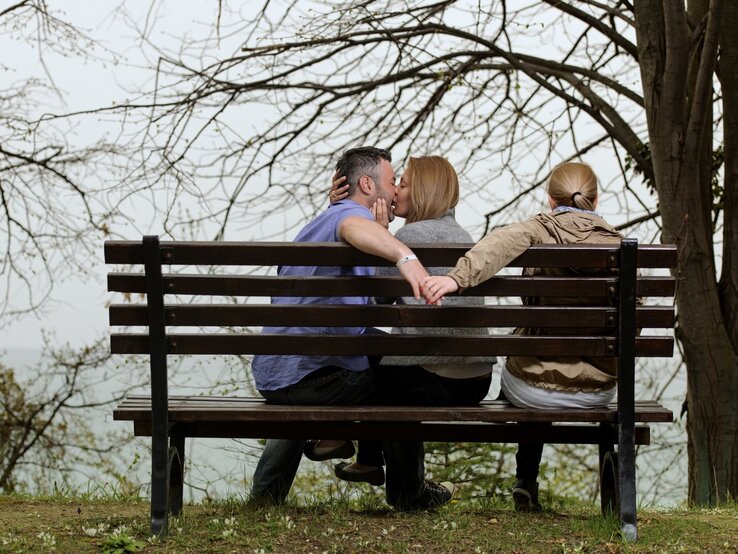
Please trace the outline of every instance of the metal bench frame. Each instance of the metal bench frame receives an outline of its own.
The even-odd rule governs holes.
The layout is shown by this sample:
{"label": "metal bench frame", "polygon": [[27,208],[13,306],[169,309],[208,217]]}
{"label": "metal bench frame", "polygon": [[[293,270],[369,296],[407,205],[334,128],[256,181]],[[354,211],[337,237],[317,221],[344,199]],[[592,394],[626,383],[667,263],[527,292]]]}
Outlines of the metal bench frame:
{"label": "metal bench frame", "polygon": [[[470,291],[475,294],[537,296],[544,294],[606,296],[616,299],[613,307],[569,308],[583,327],[590,318],[594,327],[611,327],[614,333],[603,336],[525,337],[500,336],[455,338],[391,336],[365,336],[335,340],[317,336],[228,335],[211,333],[167,334],[169,325],[284,325],[301,318],[308,322],[330,315],[336,326],[359,318],[364,325],[450,326],[448,321],[474,321],[476,326],[524,326],[554,318],[561,308],[501,307],[478,308],[409,306],[313,307],[309,310],[280,310],[275,306],[165,306],[166,294],[202,294],[248,296],[279,295],[285,296],[320,295],[327,278],[292,280],[276,277],[163,274],[162,265],[385,265],[389,263],[340,244],[304,243],[208,243],[160,242],[157,236],[145,236],[141,242],[111,241],[105,243],[105,257],[108,264],[144,264],[144,274],[109,273],[108,291],[146,293],[146,306],[110,305],[110,325],[147,325],[148,333],[111,333],[111,352],[118,354],[150,354],[151,396],[130,396],[115,409],[114,419],[133,421],[135,435],[152,436],[151,532],[166,533],[169,513],[178,515],[182,508],[185,437],[282,438],[408,439],[459,442],[537,442],[599,445],[602,512],[617,511],[625,539],[636,540],[635,445],[650,443],[649,423],[672,421],[673,414],[655,401],[635,402],[635,356],[672,356],[674,338],[663,336],[638,337],[637,327],[674,327],[673,307],[636,308],[636,296],[674,296],[674,279],[666,277],[638,278],[638,267],[674,268],[677,254],[674,246],[639,245],[635,239],[624,239],[620,246],[588,245],[533,246],[509,266],[513,267],[556,265],[618,268],[613,276],[572,280],[554,278],[496,277]],[[347,354],[379,354],[410,353],[462,355],[471,350],[480,355],[557,355],[565,348],[570,355],[619,357],[617,404],[597,410],[525,410],[494,401],[470,408],[410,407],[332,407],[272,406],[259,399],[239,397],[211,398],[169,397],[166,356],[173,354],[320,353]],[[331,282],[332,294],[408,295],[409,286],[398,278],[335,278]],[[426,266],[449,266],[472,245],[410,245]]]}

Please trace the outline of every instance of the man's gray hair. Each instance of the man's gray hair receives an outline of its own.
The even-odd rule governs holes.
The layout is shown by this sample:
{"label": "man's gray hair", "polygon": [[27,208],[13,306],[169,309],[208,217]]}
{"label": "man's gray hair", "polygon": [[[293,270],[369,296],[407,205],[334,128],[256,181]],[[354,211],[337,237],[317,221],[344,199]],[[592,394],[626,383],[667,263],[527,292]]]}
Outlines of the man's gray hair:
{"label": "man's gray hair", "polygon": [[361,147],[345,150],[335,166],[339,175],[348,177],[345,183],[349,185],[348,193],[349,197],[354,196],[359,179],[364,175],[371,177],[375,182],[379,182],[379,167],[383,159],[391,163],[391,155],[389,151],[374,147]]}

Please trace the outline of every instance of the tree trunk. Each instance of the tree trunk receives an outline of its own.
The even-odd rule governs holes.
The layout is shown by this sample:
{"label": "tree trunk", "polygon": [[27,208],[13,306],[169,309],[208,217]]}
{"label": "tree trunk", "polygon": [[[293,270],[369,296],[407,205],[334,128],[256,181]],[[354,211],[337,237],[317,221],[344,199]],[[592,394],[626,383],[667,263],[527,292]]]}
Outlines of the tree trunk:
{"label": "tree trunk", "polygon": [[[718,75],[720,79],[723,98],[724,168],[723,216],[723,265],[719,288],[724,321],[734,349],[738,352],[738,256],[735,251],[738,246],[738,41],[735,37],[735,32],[738,27],[738,1],[727,2],[724,12]],[[732,471],[727,478],[728,489],[735,501],[738,497],[738,431],[734,423],[732,440],[728,438],[723,446],[726,450],[724,455]],[[735,372],[727,377],[735,383],[738,379]],[[738,413],[734,412],[733,421],[738,420]],[[738,403],[734,395],[733,400],[734,408]]]}
{"label": "tree trunk", "polygon": [[[690,14],[693,24],[701,33],[700,39],[694,41],[683,3],[641,0],[635,3],[637,39],[656,188],[659,199],[665,241],[677,244],[679,249],[677,303],[679,317],[678,338],[684,346],[687,370],[689,481],[689,499],[696,504],[711,504],[738,497],[736,451],[738,437],[738,356],[721,308],[712,243],[713,235],[711,214],[712,87],[724,0],[714,0],[693,5]],[[700,18],[699,7],[706,9],[706,18]]]}

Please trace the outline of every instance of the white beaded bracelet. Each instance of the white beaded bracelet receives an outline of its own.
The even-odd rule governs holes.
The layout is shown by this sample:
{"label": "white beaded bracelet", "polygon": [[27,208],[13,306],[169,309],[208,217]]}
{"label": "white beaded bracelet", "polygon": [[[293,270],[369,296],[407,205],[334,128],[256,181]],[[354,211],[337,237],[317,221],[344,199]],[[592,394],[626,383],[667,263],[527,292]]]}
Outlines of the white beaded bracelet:
{"label": "white beaded bracelet", "polygon": [[412,254],[408,255],[401,258],[396,262],[396,266],[399,268],[400,267],[404,264],[410,261],[418,259],[416,255]]}

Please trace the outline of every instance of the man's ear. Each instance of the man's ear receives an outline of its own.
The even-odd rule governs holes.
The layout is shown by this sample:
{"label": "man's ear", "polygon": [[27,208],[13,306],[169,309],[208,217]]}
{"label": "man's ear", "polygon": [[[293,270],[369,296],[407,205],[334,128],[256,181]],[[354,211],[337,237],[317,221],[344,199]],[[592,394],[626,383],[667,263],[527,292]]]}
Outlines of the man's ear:
{"label": "man's ear", "polygon": [[367,196],[372,196],[374,188],[374,183],[370,177],[366,175],[362,175],[359,179],[357,185],[360,191]]}

